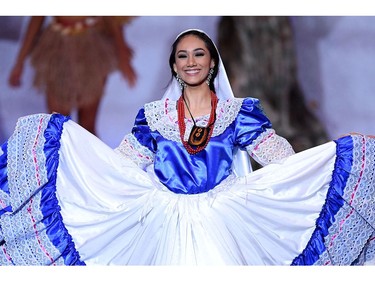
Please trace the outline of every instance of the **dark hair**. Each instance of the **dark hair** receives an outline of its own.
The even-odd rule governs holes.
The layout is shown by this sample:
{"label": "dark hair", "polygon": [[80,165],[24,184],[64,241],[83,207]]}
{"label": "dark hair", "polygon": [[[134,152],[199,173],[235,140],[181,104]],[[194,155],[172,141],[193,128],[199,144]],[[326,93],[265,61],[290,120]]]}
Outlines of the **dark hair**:
{"label": "dark hair", "polygon": [[208,35],[203,32],[198,30],[192,29],[180,34],[173,44],[169,59],[169,65],[171,70],[172,78],[176,77],[177,73],[175,72],[173,68],[173,64],[175,63],[175,59],[176,49],[178,44],[184,36],[193,35],[199,37],[203,42],[204,40],[205,45],[214,61],[215,65],[213,69],[213,72],[209,87],[214,92],[215,92],[214,83],[213,83],[217,75],[219,67],[219,54],[217,49],[215,45]]}

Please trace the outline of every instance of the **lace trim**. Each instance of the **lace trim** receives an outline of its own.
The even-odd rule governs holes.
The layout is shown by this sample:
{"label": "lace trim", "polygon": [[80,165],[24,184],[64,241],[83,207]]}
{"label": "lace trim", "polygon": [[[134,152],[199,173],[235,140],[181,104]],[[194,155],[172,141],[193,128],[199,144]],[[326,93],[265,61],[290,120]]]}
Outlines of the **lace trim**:
{"label": "lace trim", "polygon": [[[367,138],[363,136],[352,136],[353,142],[353,162],[343,195],[344,205],[335,216],[335,221],[329,229],[329,237],[325,241],[326,250],[320,259],[319,263],[326,265],[349,265],[359,257],[363,257],[367,255],[367,259],[374,260],[374,225],[369,223],[375,221],[374,197],[375,193],[374,177],[375,167],[375,139]],[[369,241],[367,242],[364,246],[364,241]]]}
{"label": "lace trim", "polygon": [[366,244],[361,252],[361,253],[357,259],[353,264],[354,265],[375,265],[375,231],[371,236],[371,237]]}
{"label": "lace trim", "polygon": [[246,149],[251,157],[256,161],[263,166],[273,163],[281,163],[285,159],[295,153],[292,147],[288,141],[284,138],[276,134],[274,129],[267,129],[260,134],[256,140],[254,140],[252,144],[246,147]]}
{"label": "lace trim", "polygon": [[[173,100],[166,99],[164,100],[155,101],[145,105],[145,115],[149,126],[152,131],[157,131],[166,139],[177,142],[181,142],[179,132],[177,110],[176,108],[177,102]],[[222,134],[229,125],[235,120],[242,105],[243,99],[235,98],[236,99],[220,100],[219,99],[216,111],[216,119],[213,132],[212,137]],[[207,115],[195,118],[198,126],[207,126],[209,118],[209,113]],[[184,138],[187,140],[194,123],[190,119],[185,119],[186,129]]]}
{"label": "lace trim", "polygon": [[44,114],[21,117],[17,123],[15,131],[8,141],[7,156],[8,179],[10,196],[6,198],[12,207],[12,214],[5,213],[1,217],[1,222],[2,234],[7,243],[1,246],[0,250],[0,264],[7,265],[43,265],[47,264],[64,265],[64,259],[60,259],[61,253],[53,244],[48,235],[44,225],[45,218],[41,209],[43,192],[38,192],[48,181],[46,167],[46,158],[44,154],[44,149],[45,143],[44,132],[50,119],[50,115]]}
{"label": "lace trim", "polygon": [[8,177],[10,192],[12,195],[11,205],[14,212],[26,201],[44,184],[48,181],[47,176],[47,172],[45,166],[46,159],[43,151],[45,140],[43,133],[47,126],[51,115],[44,114],[34,115],[19,118],[14,132],[8,141]]}
{"label": "lace trim", "polygon": [[154,162],[154,153],[152,152],[146,147],[140,144],[136,138],[131,134],[127,134],[122,141],[119,146],[114,149],[115,152],[122,157],[131,160],[141,168],[144,169],[149,165]]}
{"label": "lace trim", "polygon": [[316,228],[311,238],[303,252],[293,261],[292,265],[357,265],[374,264],[375,260],[375,235],[374,231],[375,211],[374,202],[375,188],[374,184],[375,164],[375,139],[369,138],[365,136],[347,136],[336,141],[337,145],[336,162],[326,200],[316,224]]}

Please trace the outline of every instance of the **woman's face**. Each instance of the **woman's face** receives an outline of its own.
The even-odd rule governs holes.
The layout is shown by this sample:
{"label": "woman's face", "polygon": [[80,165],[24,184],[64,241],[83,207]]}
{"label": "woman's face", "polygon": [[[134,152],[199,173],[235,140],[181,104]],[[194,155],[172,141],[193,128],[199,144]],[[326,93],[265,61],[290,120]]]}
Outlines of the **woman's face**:
{"label": "woman's face", "polygon": [[194,35],[186,35],[178,44],[176,50],[175,58],[175,62],[173,66],[174,70],[180,77],[188,86],[198,86],[205,82],[209,72],[209,68],[214,67],[214,62],[212,59],[208,49],[206,47],[204,42],[198,37]]}

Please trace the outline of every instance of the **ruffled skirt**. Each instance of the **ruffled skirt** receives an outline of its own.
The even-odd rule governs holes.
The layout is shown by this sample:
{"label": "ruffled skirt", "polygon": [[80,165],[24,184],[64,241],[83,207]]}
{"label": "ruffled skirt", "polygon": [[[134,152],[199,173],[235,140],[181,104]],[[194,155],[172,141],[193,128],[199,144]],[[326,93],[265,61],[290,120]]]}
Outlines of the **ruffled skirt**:
{"label": "ruffled skirt", "polygon": [[283,163],[270,165],[242,177],[231,176],[208,193],[186,195],[173,193],[160,184],[152,170],[143,171],[131,162],[121,157],[111,148],[68,118],[58,114],[38,114],[20,118],[14,133],[2,147],[0,159],[0,265],[291,265],[344,265],[373,264],[375,260],[375,202],[374,172],[375,168],[375,139],[362,136],[348,136],[293,155]]}

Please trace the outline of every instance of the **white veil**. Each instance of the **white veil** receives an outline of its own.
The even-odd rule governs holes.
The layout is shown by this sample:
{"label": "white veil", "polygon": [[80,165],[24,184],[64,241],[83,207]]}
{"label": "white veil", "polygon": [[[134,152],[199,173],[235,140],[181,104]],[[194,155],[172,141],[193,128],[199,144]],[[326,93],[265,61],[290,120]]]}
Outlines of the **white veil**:
{"label": "white veil", "polygon": [[[235,98],[228,78],[219,52],[215,44],[214,44],[217,51],[219,55],[219,63],[217,76],[215,78],[214,83],[216,94],[219,99],[226,99]],[[243,151],[236,148],[234,152],[233,163],[233,167],[234,173],[238,176],[243,176],[252,171],[252,169],[249,155],[248,155],[247,151]],[[173,77],[172,81],[168,86],[162,98],[168,98],[172,100],[178,100],[181,95],[181,89],[179,84],[177,80]],[[187,32],[194,30],[198,31],[207,35],[208,37],[208,34],[201,30],[197,29],[187,29],[176,36],[176,40],[182,35]]]}

